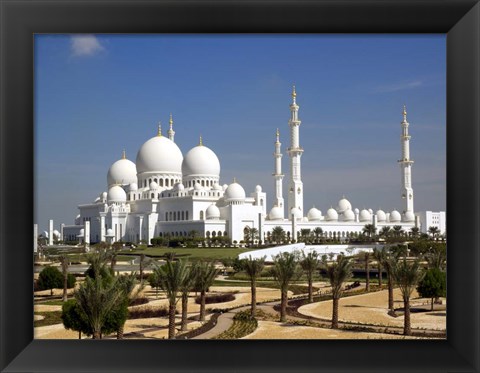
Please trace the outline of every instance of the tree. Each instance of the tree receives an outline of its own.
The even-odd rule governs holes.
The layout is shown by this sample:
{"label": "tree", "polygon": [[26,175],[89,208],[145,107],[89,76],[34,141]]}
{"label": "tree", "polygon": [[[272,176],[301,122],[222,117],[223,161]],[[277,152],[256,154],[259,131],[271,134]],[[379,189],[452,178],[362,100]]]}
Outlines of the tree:
{"label": "tree", "polygon": [[311,229],[301,229],[298,241],[301,242],[305,242],[305,243],[309,242],[311,235]]}
{"label": "tree", "polygon": [[440,231],[438,227],[434,226],[430,226],[428,229],[428,233],[432,236],[433,239],[437,238],[440,233]]}
{"label": "tree", "polygon": [[369,268],[370,260],[370,252],[366,251],[363,251],[358,254],[358,258],[363,262],[365,267],[366,283],[366,291],[369,292],[370,290],[370,266]]}
{"label": "tree", "polygon": [[306,255],[302,251],[302,258],[300,264],[307,277],[308,285],[308,300],[311,304],[313,301],[313,276],[316,270],[318,269],[320,261],[319,258],[319,254],[315,251],[311,251]]}
{"label": "tree", "polygon": [[128,315],[128,307],[140,294],[144,288],[143,284],[137,287],[136,273],[134,272],[129,275],[122,275],[117,278],[117,284],[118,288],[121,293],[121,299],[119,300],[119,304],[117,308],[113,310],[118,326],[116,329],[117,333],[117,339],[123,339],[124,327],[125,322]]}
{"label": "tree", "polygon": [[75,299],[70,299],[63,303],[62,308],[62,313],[61,317],[63,324],[66,329],[74,330],[79,332],[79,339],[81,339],[81,334],[83,333],[91,336],[92,332],[85,314],[79,306]]}
{"label": "tree", "polygon": [[326,271],[332,290],[333,305],[332,316],[332,329],[338,329],[338,312],[339,300],[343,292],[343,283],[351,277],[351,262],[347,258],[342,255],[339,255],[336,261],[326,266]]}
{"label": "tree", "polygon": [[283,228],[279,226],[277,226],[272,229],[272,235],[271,233],[272,241],[275,242],[276,244],[283,243],[285,240],[285,232]]}
{"label": "tree", "polygon": [[415,226],[410,229],[412,239],[413,238],[418,238],[420,233],[420,229],[417,227]]}
{"label": "tree", "polygon": [[318,243],[323,236],[323,232],[322,228],[318,227],[316,227],[313,231],[313,233],[315,237],[315,242]]}
{"label": "tree", "polygon": [[107,252],[103,250],[99,250],[99,251],[92,253],[87,256],[87,262],[89,266],[85,273],[86,277],[91,277],[89,278],[96,279],[97,277],[101,277],[105,280],[109,280],[113,276],[113,272],[107,268],[107,263],[109,256]]}
{"label": "tree", "polygon": [[427,298],[431,298],[431,309],[433,312],[434,299],[446,296],[446,273],[437,268],[431,268],[426,271],[425,275],[418,285],[417,290],[421,297]]}
{"label": "tree", "polygon": [[182,260],[174,262],[172,261],[167,261],[166,264],[155,269],[157,272],[161,282],[162,288],[166,293],[169,304],[169,324],[168,339],[174,339],[175,335],[175,322],[176,306],[178,299],[178,293],[180,292],[183,281],[184,282],[187,275],[186,262]]}
{"label": "tree", "polygon": [[53,295],[53,288],[62,288],[64,285],[64,277],[60,271],[55,267],[46,267],[40,272],[38,280],[37,285],[40,290],[50,290],[50,295]]}
{"label": "tree", "polygon": [[250,229],[250,241],[253,246],[255,243],[255,241],[259,240],[259,232],[257,228],[253,227],[251,228]]}
{"label": "tree", "polygon": [[250,281],[251,289],[251,316],[255,318],[256,310],[256,280],[260,275],[264,267],[265,257],[254,259],[250,256],[248,258],[243,260],[243,268],[247,275]]}
{"label": "tree", "polygon": [[213,284],[214,280],[218,273],[218,271],[215,267],[214,262],[201,262],[196,266],[195,277],[195,289],[200,291],[200,297],[201,301],[200,306],[200,313],[199,320],[203,322],[205,319],[205,307],[206,293],[212,284]]}
{"label": "tree", "polygon": [[288,287],[291,281],[299,277],[301,273],[299,270],[298,259],[298,255],[295,253],[283,252],[273,257],[273,264],[274,262],[273,271],[274,277],[277,283],[279,284],[281,292],[281,305],[280,322],[286,322],[286,309],[288,297]]}
{"label": "tree", "polygon": [[383,246],[381,249],[375,248],[374,248],[373,252],[373,256],[377,263],[378,273],[378,283],[381,290],[382,287],[382,280],[383,264],[386,259],[387,254],[386,250]]}
{"label": "tree", "polygon": [[180,288],[182,303],[181,331],[187,331],[188,306],[188,294],[194,288],[196,277],[195,279],[196,270],[195,265],[190,265],[192,266],[186,267],[187,273],[184,280],[181,285]]}
{"label": "tree", "polygon": [[368,237],[373,238],[375,235],[377,228],[372,224],[366,224],[363,228],[362,230]]}
{"label": "tree", "polygon": [[442,243],[435,243],[431,244],[424,256],[428,263],[430,268],[445,269],[446,261],[446,245]]}
{"label": "tree", "polygon": [[393,227],[393,234],[395,238],[397,238],[401,237],[404,233],[404,231],[400,225],[396,225],[394,226]]}
{"label": "tree", "polygon": [[75,293],[75,298],[86,317],[86,319],[92,331],[93,339],[101,339],[102,328],[103,328],[109,315],[115,308],[118,305],[122,295],[116,285],[116,281],[103,281],[101,276],[98,276],[94,279],[88,277]]}
{"label": "tree", "polygon": [[384,226],[379,232],[379,236],[386,239],[386,238],[390,237],[391,233],[391,228],[388,226]]}
{"label": "tree", "polygon": [[391,269],[393,278],[397,286],[399,287],[402,294],[404,305],[404,335],[411,335],[410,310],[410,298],[413,291],[420,281],[422,280],[423,276],[418,260],[411,263],[408,262],[404,256],[403,260],[398,261],[393,264]]}

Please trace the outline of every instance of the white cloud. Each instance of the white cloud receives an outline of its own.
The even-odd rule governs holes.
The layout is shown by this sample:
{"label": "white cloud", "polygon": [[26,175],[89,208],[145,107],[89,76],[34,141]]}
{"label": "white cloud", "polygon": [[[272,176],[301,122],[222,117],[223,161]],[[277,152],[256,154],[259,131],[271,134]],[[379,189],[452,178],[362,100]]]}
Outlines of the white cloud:
{"label": "white cloud", "polygon": [[71,51],[72,55],[77,57],[82,56],[91,56],[104,50],[105,49],[96,37],[95,35],[75,35],[71,37]]}
{"label": "white cloud", "polygon": [[394,92],[398,91],[411,89],[419,87],[423,85],[423,81],[419,80],[416,80],[412,81],[408,81],[390,85],[376,87],[375,92],[378,93],[383,93]]}

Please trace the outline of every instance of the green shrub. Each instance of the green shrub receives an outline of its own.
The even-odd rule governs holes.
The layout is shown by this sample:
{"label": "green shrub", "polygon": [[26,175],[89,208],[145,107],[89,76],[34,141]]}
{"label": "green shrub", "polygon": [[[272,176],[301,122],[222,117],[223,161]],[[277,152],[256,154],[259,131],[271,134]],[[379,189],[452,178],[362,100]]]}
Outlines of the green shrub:
{"label": "green shrub", "polygon": [[[208,294],[205,299],[205,304],[219,303],[232,301],[235,300],[235,296],[231,293],[223,293],[221,294]],[[198,295],[195,299],[196,304],[200,304],[202,299]]]}
{"label": "green shrub", "polygon": [[40,290],[50,290],[53,296],[53,288],[63,288],[63,276],[61,272],[55,267],[46,267],[39,273],[39,278],[37,282],[37,288]]}

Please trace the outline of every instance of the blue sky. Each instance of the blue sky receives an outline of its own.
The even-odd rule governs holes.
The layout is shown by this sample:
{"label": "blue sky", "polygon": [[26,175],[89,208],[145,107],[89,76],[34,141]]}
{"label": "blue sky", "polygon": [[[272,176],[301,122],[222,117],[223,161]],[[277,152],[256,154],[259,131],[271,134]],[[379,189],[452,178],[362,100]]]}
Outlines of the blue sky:
{"label": "blue sky", "polygon": [[249,194],[259,183],[267,193],[269,209],[273,198],[273,154],[276,127],[280,129],[283,154],[284,191],[288,184],[288,123],[292,84],[296,85],[300,120],[300,143],[305,151],[302,157],[302,175],[305,191],[304,210],[314,205],[324,212],[345,194],[354,207],[401,211],[400,184],[400,127],[402,107],[406,103],[410,125],[415,211],[446,210],[446,35],[324,35],[35,35],[35,86],[36,198],[35,219],[42,231],[48,227],[48,219],[53,219],[57,230],[61,222],[71,225],[78,212],[77,205],[90,202],[107,188],[106,174],[110,165],[121,157],[122,148],[134,163],[140,145],[156,134],[158,121],[167,131],[169,114],[173,113],[176,142],[184,154],[198,143],[199,134],[203,135],[203,142],[218,155],[221,165],[221,183],[230,183],[235,176]]}

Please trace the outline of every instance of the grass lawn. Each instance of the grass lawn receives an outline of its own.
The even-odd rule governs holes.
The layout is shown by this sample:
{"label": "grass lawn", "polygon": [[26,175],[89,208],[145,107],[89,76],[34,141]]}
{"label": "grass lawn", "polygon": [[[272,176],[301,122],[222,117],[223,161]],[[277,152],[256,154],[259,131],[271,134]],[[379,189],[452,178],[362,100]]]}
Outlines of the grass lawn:
{"label": "grass lawn", "polygon": [[34,321],[34,327],[48,326],[51,325],[58,324],[63,322],[61,318],[62,311],[54,311],[52,312],[35,312],[36,315],[43,315],[45,318],[42,320],[38,320]]}
{"label": "grass lawn", "polygon": [[175,252],[177,258],[187,258],[191,260],[205,259],[208,260],[220,260],[230,258],[236,258],[241,253],[253,250],[252,249],[230,248],[171,248],[155,247],[141,250],[136,250],[132,251],[132,255],[144,254],[151,257],[161,257],[165,255],[165,253],[171,252]]}

